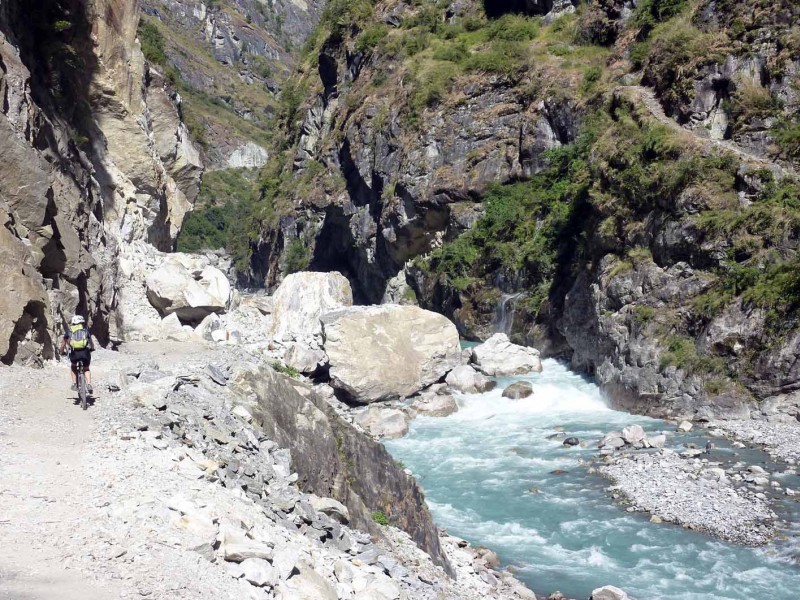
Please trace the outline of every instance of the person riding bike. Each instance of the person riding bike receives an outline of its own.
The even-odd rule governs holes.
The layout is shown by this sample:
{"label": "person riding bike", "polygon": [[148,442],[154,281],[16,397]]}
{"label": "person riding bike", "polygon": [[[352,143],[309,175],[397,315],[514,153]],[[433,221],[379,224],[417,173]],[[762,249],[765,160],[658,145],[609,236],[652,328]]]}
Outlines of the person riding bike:
{"label": "person riding bike", "polygon": [[83,361],[87,390],[89,394],[93,394],[91,372],[90,373],[91,352],[95,350],[92,338],[83,316],[77,314],[72,317],[70,326],[64,335],[61,346],[61,354],[65,352],[67,345],[70,347],[69,357],[71,364],[71,378],[72,384],[71,389],[77,392],[77,362]]}

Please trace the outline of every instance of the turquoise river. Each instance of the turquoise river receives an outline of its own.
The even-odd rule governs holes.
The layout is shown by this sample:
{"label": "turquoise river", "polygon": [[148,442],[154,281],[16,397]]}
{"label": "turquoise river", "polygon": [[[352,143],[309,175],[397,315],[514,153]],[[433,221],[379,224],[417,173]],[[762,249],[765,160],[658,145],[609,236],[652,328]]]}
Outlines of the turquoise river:
{"label": "turquoise river", "polygon": [[[800,570],[794,538],[759,550],[736,546],[668,524],[650,524],[647,515],[627,513],[606,491],[611,482],[587,473],[586,463],[596,457],[595,443],[605,432],[637,422],[649,432],[675,429],[673,424],[610,410],[597,386],[553,360],[545,360],[543,373],[513,379],[532,381],[535,395],[521,401],[502,398],[501,389],[513,380],[501,380],[497,389],[489,393],[459,396],[460,411],[446,418],[416,418],[407,437],[386,443],[393,456],[411,469],[423,488],[437,524],[453,534],[495,550],[535,592],[544,594],[559,590],[571,598],[587,599],[593,588],[610,583],[620,587],[639,600],[797,600],[800,596]],[[761,451],[735,451],[723,443],[717,454],[730,460],[766,461]],[[550,438],[559,428],[589,443],[586,448],[564,448],[560,438]],[[670,434],[667,445],[677,448],[692,437]],[[789,475],[783,483],[790,487],[800,487],[800,478]],[[550,474],[557,469],[568,471],[562,475]],[[782,518],[796,518],[787,511]]]}

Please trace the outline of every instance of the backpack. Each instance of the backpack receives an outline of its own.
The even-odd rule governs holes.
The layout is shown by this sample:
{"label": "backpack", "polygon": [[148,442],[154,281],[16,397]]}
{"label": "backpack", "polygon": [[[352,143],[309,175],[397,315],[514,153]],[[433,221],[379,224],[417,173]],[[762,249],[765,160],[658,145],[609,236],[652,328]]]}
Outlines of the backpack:
{"label": "backpack", "polygon": [[89,342],[89,331],[83,324],[79,325],[70,326],[71,335],[70,336],[69,342],[71,349],[76,350],[88,348]]}

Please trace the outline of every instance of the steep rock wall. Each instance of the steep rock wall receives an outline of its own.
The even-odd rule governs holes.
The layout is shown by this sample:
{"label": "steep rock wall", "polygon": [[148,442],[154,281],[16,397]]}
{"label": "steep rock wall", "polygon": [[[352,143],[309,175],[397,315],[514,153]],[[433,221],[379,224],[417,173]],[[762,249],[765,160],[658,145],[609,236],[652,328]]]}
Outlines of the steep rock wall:
{"label": "steep rock wall", "polygon": [[[0,307],[0,352],[3,362],[36,362],[53,356],[55,344],[65,322],[76,310],[88,316],[94,334],[104,343],[116,335],[117,315],[116,258],[120,244],[140,239],[165,249],[171,248],[186,210],[191,206],[202,167],[197,154],[185,136],[176,107],[157,78],[148,76],[136,39],[138,4],[133,0],[38,0],[35,6],[10,0],[0,7],[0,130],[4,131],[0,172],[0,212],[4,225],[2,266],[14,292]],[[158,109],[151,112],[148,102]]]}

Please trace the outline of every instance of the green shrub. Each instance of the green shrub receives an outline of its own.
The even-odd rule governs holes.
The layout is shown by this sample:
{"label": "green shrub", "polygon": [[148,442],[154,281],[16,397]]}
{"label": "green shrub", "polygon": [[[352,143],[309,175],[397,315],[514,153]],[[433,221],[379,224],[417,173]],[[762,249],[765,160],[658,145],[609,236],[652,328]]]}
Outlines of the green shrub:
{"label": "green shrub", "polygon": [[306,270],[311,262],[311,257],[310,250],[306,242],[300,238],[294,238],[287,244],[285,254],[285,271],[289,274]]}
{"label": "green shrub", "polygon": [[455,63],[461,63],[466,60],[470,53],[468,47],[462,42],[457,42],[455,43],[450,43],[439,46],[434,52],[433,57],[436,60],[447,61]]}
{"label": "green shrub", "polygon": [[294,378],[298,378],[300,374],[298,370],[292,367],[285,365],[278,361],[274,361],[271,365],[274,370],[280,373],[288,376]]}
{"label": "green shrub", "polygon": [[640,325],[645,325],[651,322],[655,317],[656,313],[655,309],[649,306],[643,305],[636,305],[633,310],[635,322]]}
{"label": "green shrub", "polygon": [[507,14],[491,22],[487,29],[488,38],[492,40],[500,40],[520,42],[533,40],[539,32],[539,23],[535,20],[525,16],[513,14]]}
{"label": "green shrub", "polygon": [[165,66],[167,63],[167,58],[163,36],[159,28],[154,24],[143,19],[139,22],[138,35],[145,59],[154,64]]}
{"label": "green shrub", "polygon": [[410,106],[412,113],[419,113],[425,108],[439,103],[448,93],[454,80],[458,73],[457,67],[451,63],[444,62],[432,66],[416,77],[410,99]]}
{"label": "green shrub", "polygon": [[527,46],[519,42],[512,42],[504,40],[500,40],[492,43],[489,49],[474,53],[465,61],[465,66],[468,70],[502,74],[508,75],[522,68],[526,61],[528,55]]}
{"label": "green shrub", "polygon": [[783,118],[769,131],[784,154],[794,159],[800,158],[800,120],[792,120]]}
{"label": "green shrub", "polygon": [[361,32],[356,40],[356,50],[360,52],[365,52],[370,51],[377,47],[382,41],[386,37],[388,28],[385,24],[380,23],[372,25]]}
{"label": "green shrub", "polygon": [[385,526],[389,525],[389,519],[387,515],[382,511],[374,511],[371,516],[373,521],[381,526]]}

